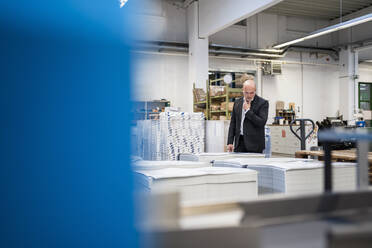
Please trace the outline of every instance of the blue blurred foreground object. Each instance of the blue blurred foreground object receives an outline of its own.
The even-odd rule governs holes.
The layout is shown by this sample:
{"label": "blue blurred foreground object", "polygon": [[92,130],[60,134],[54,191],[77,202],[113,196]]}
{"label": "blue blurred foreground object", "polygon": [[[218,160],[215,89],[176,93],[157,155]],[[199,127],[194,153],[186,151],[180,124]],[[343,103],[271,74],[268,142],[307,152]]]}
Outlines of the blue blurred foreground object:
{"label": "blue blurred foreground object", "polygon": [[365,127],[366,126],[366,122],[364,121],[356,121],[356,126],[359,127]]}
{"label": "blue blurred foreground object", "polygon": [[0,247],[111,247],[136,247],[138,242],[133,225],[133,193],[129,162],[130,86],[129,34],[130,20],[125,14],[131,6],[130,0],[122,9],[119,1],[70,0],[54,1],[1,1],[0,6],[0,27],[1,37],[0,124],[0,185],[1,191],[0,220],[1,226]]}

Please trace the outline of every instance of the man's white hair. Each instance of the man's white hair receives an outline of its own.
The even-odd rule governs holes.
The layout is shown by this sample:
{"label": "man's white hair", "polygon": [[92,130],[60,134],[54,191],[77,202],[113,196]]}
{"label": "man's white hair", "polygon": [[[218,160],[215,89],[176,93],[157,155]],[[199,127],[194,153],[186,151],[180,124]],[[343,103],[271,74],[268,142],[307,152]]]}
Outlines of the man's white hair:
{"label": "man's white hair", "polygon": [[254,86],[252,87],[256,88],[256,84],[254,80],[253,79],[249,79],[247,80],[243,83],[243,87],[246,86]]}

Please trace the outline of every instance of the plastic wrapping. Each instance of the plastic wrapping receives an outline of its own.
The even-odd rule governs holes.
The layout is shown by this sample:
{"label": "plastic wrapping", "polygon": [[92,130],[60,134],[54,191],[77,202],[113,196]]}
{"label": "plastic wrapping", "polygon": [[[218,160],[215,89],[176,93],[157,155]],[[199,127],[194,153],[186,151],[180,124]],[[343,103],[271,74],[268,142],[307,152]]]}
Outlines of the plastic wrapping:
{"label": "plastic wrapping", "polygon": [[265,127],[265,148],[263,152],[265,154],[265,158],[270,158],[271,156],[271,137],[270,128],[266,126]]}
{"label": "plastic wrapping", "polygon": [[203,113],[171,112],[165,112],[160,114],[160,120],[142,120],[137,122],[136,135],[137,139],[135,144],[136,148],[133,155],[139,156],[146,160],[177,160],[178,154],[183,153],[200,153],[204,152],[205,142],[205,122]]}

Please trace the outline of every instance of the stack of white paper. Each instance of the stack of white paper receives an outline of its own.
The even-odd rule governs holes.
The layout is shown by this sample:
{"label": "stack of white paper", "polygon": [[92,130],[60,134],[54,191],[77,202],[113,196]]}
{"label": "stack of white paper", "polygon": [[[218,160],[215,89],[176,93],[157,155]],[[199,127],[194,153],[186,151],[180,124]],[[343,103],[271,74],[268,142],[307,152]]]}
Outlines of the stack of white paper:
{"label": "stack of white paper", "polygon": [[136,133],[135,148],[132,153],[132,154],[147,160],[166,160],[167,158],[166,136],[164,134],[166,133],[162,130],[165,128],[161,124],[159,120],[141,120],[137,122]]}
{"label": "stack of white paper", "polygon": [[147,160],[176,160],[179,153],[199,153],[204,152],[205,140],[205,118],[203,113],[170,112],[162,112],[159,120],[142,120],[137,122],[137,126],[134,130],[136,131],[135,135],[136,137],[133,154]]}
{"label": "stack of white paper", "polygon": [[[183,153],[179,155],[179,160],[188,161],[195,161],[206,162],[221,161],[229,159],[244,158],[264,158],[264,154],[260,153],[234,153],[236,152],[230,153],[226,152],[222,152],[220,153],[207,153],[191,154]],[[241,166],[236,166],[239,167]]]}
{"label": "stack of white paper", "polygon": [[230,121],[225,120],[209,120],[207,121],[206,122],[206,152],[224,152],[226,146]]}
{"label": "stack of white paper", "polygon": [[250,199],[257,196],[257,172],[253,170],[237,168],[235,168],[201,167],[203,168],[184,169],[182,168],[168,168],[156,170],[138,170],[135,172],[137,181],[145,188],[151,191],[168,190],[175,190],[181,192],[181,200],[183,204],[203,203],[221,201],[242,201]]}
{"label": "stack of white paper", "polygon": [[[220,167],[232,167],[247,168],[247,166],[258,165],[266,165],[274,163],[282,162],[284,163],[288,162],[305,161],[313,161],[312,159],[308,159],[288,158],[264,158],[262,153],[258,155],[262,155],[262,157],[240,157],[230,158],[223,160],[215,159],[213,162],[213,166]],[[246,154],[244,153],[236,153],[239,154]]]}
{"label": "stack of white paper", "polygon": [[173,168],[195,168],[206,167],[211,166],[211,164],[206,162],[184,161],[153,161],[141,160],[137,160],[132,164],[132,168],[135,170],[152,170],[156,169]]}
{"label": "stack of white paper", "polygon": [[[221,161],[215,161],[213,166],[222,166],[239,167],[252,169],[258,171],[258,178],[259,194],[280,192],[285,193],[319,193],[323,191],[324,185],[324,163],[320,161],[316,161],[308,159],[274,158],[269,159],[236,159]],[[332,163],[333,181],[333,188],[335,191],[350,190],[354,190],[356,187],[356,163],[344,163],[336,162]]]}
{"label": "stack of white paper", "polygon": [[[226,145],[228,137],[228,133],[230,124],[230,120],[207,120],[206,123],[206,152],[211,153],[222,152],[226,151]],[[265,149],[263,152],[266,157],[271,157],[271,137],[270,128],[267,126],[265,126]]]}
{"label": "stack of white paper", "polygon": [[203,113],[172,112],[164,112],[160,114],[160,122],[162,127],[161,129],[166,137],[165,141],[168,154],[167,155],[167,160],[176,160],[179,153],[197,153],[204,152],[205,140],[205,118]]}

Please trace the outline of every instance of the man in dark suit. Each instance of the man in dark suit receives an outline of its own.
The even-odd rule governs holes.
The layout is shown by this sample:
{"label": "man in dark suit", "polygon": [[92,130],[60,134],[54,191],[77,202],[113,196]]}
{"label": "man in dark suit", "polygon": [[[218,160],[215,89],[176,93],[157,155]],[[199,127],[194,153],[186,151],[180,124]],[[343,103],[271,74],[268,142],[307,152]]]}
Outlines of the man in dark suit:
{"label": "man in dark suit", "polygon": [[268,116],[268,110],[269,106],[268,101],[256,95],[256,87],[253,78],[248,77],[248,80],[244,81],[242,90],[244,97],[237,100],[234,103],[228,135],[227,148],[229,152],[248,152],[261,153],[265,147],[265,126]]}

